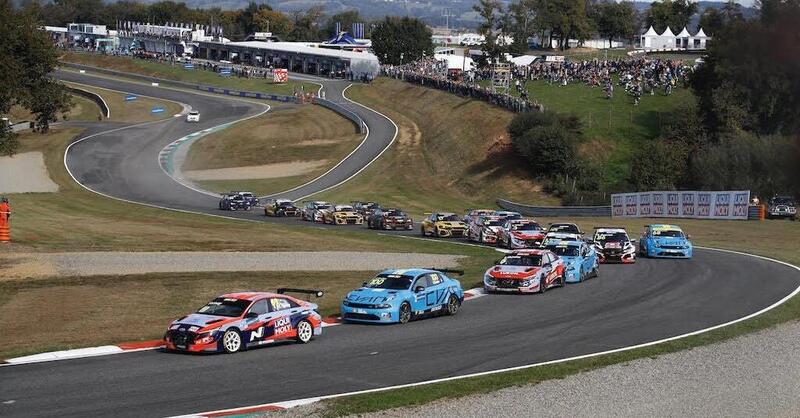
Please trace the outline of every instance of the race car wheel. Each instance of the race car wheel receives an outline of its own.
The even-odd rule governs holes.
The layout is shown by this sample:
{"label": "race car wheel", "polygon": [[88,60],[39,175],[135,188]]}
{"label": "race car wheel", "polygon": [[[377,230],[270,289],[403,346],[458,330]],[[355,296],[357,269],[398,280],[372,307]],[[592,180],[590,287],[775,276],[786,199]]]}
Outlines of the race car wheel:
{"label": "race car wheel", "polygon": [[599,271],[598,266],[594,266],[593,271],[592,269],[591,277],[593,278],[597,278],[599,275]]}
{"label": "race car wheel", "polygon": [[297,342],[303,344],[308,343],[312,339],[313,335],[313,326],[307,320],[303,320],[298,323],[297,328]]}
{"label": "race car wheel", "polygon": [[565,287],[566,281],[566,276],[563,272],[562,275],[560,277],[560,283],[559,287]]}
{"label": "race car wheel", "polygon": [[424,226],[420,228],[421,235],[424,237],[424,236],[428,236],[427,235],[425,231]]}
{"label": "race car wheel", "polygon": [[237,211],[237,207],[235,206],[231,206],[230,209],[232,211]]}
{"label": "race car wheel", "polygon": [[411,319],[412,315],[411,308],[410,304],[407,302],[403,302],[399,309],[399,313],[398,320],[399,318],[399,323],[404,324],[408,323]]}
{"label": "race car wheel", "polygon": [[449,315],[454,315],[458,312],[461,303],[457,296],[451,294],[450,298],[449,296],[448,302],[446,306],[446,313]]}
{"label": "race car wheel", "polygon": [[545,293],[547,289],[545,288],[547,287],[545,278],[541,278],[539,282],[539,289],[538,293],[543,294]]}
{"label": "race car wheel", "polygon": [[225,332],[222,338],[222,346],[226,353],[234,353],[240,351],[242,347],[242,341],[241,336],[237,330],[231,329]]}

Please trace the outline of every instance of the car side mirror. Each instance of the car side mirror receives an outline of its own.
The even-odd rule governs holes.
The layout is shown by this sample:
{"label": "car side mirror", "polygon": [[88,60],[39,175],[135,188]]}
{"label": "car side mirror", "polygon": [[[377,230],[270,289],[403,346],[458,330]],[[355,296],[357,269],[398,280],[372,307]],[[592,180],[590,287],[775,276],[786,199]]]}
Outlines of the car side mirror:
{"label": "car side mirror", "polygon": [[495,266],[496,265],[499,265],[501,261],[502,260],[498,259],[494,261]]}
{"label": "car side mirror", "polygon": [[551,267],[551,263],[546,263],[541,267]]}
{"label": "car side mirror", "polygon": [[687,239],[691,239],[693,237],[689,234],[687,234],[686,237]]}
{"label": "car side mirror", "polygon": [[425,286],[416,286],[414,291],[416,292],[414,293],[419,293],[424,291],[426,289]]}
{"label": "car side mirror", "polygon": [[366,287],[368,283],[369,282],[365,281],[362,283],[362,287]]}
{"label": "car side mirror", "polygon": [[257,318],[259,315],[257,313],[253,312],[248,312],[245,316],[245,318],[249,319],[252,318]]}

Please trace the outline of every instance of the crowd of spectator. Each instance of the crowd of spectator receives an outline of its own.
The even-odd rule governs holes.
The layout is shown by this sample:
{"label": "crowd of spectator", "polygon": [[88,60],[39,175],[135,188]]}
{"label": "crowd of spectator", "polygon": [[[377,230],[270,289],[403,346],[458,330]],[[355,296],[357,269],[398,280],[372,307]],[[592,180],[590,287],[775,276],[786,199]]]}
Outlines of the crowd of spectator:
{"label": "crowd of spectator", "polygon": [[529,99],[527,91],[519,91],[520,95],[513,95],[505,89],[494,89],[490,83],[480,83],[481,79],[491,81],[491,73],[486,77],[487,73],[470,71],[456,74],[448,71],[446,62],[438,61],[433,58],[426,58],[403,65],[382,65],[381,70],[382,75],[442,90],[465,97],[478,99],[516,112],[537,111],[543,111],[542,105]]}
{"label": "crowd of spectator", "polygon": [[546,62],[538,61],[526,66],[510,65],[511,79],[509,93],[491,88],[492,70],[448,71],[446,61],[438,61],[433,58],[427,58],[399,66],[395,65],[385,65],[380,69],[383,75],[443,90],[466,97],[474,97],[516,111],[541,110],[543,106],[529,97],[527,82],[542,80],[552,85],[565,86],[576,83],[581,83],[590,87],[602,88],[607,99],[613,98],[614,84],[621,86],[637,106],[644,94],[654,95],[660,90],[667,96],[679,85],[686,85],[693,69],[678,60],[640,58],[598,59],[578,61],[566,60],[559,62]]}

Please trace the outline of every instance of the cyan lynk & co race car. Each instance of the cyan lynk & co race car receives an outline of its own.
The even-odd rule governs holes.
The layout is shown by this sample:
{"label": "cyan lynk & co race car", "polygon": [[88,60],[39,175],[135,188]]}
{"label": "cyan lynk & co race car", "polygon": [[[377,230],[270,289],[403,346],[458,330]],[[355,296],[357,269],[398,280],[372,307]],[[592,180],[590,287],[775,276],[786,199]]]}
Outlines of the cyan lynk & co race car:
{"label": "cyan lynk & co race car", "polygon": [[629,264],[635,263],[636,259],[636,249],[634,243],[629,237],[625,229],[620,227],[596,227],[592,240],[593,245],[601,263],[618,262]]}
{"label": "cyan lynk & co race car", "polygon": [[387,323],[406,323],[416,318],[437,313],[456,315],[464,299],[464,295],[460,282],[445,275],[445,273],[464,274],[460,271],[443,269],[396,269],[383,271],[372,279],[364,283],[362,287],[348,293],[342,302],[340,309],[342,320],[349,322]]}
{"label": "cyan lynk & co race car", "polygon": [[644,226],[639,243],[639,254],[642,256],[658,258],[692,258],[693,248],[692,244],[689,240],[690,236],[684,234],[680,227],[674,225],[655,224]]}
{"label": "cyan lynk & co race car", "polygon": [[569,283],[578,283],[589,278],[593,278],[599,276],[599,262],[597,253],[590,245],[583,241],[562,241],[547,246],[546,249],[551,251],[559,257],[565,263],[564,280]]}
{"label": "cyan lynk & co race car", "polygon": [[194,352],[222,352],[233,353],[244,349],[280,341],[293,340],[300,343],[306,343],[322,333],[322,319],[317,311],[318,305],[281,294],[285,291],[311,293],[321,297],[322,292],[297,289],[278,289],[278,293],[262,292],[245,292],[225,294],[214,299],[194,313],[182,317],[172,322],[164,336],[166,350]]}
{"label": "cyan lynk & co race car", "polygon": [[539,249],[524,249],[510,251],[492,267],[487,270],[484,275],[484,288],[487,293],[498,292],[537,293],[543,293],[551,287],[564,286],[565,282],[564,273],[566,268],[564,261],[549,250]]}

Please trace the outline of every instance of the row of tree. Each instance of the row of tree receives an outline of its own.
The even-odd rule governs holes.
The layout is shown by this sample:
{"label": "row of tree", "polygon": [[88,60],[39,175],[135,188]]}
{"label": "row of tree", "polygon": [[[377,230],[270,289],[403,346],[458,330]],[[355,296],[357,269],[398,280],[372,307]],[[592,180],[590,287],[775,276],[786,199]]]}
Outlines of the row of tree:
{"label": "row of tree", "polygon": [[[554,40],[561,49],[567,48],[569,39],[583,41],[596,35],[607,40],[622,39],[631,40],[645,28],[652,26],[660,33],[669,27],[677,31],[688,25],[693,16],[698,13],[698,4],[689,0],[670,0],[654,1],[646,12],[640,13],[631,1],[579,0],[514,0],[506,8],[500,0],[480,0],[474,9],[481,17],[480,33],[487,37],[486,48],[490,56],[495,57],[502,51],[522,53],[528,50],[528,37],[538,37],[547,48]],[[709,7],[701,17],[701,26],[712,33],[726,21],[742,19],[741,6],[730,0],[721,10]],[[512,45],[502,45],[499,35],[512,36]]]}
{"label": "row of tree", "polygon": [[41,0],[23,0],[21,6],[23,10],[49,25],[63,26],[75,22],[104,24],[113,29],[118,21],[134,21],[161,24],[168,22],[192,23],[221,26],[226,37],[239,40],[255,32],[271,32],[285,40],[314,41],[328,39],[333,35],[337,21],[343,30],[349,30],[354,22],[364,22],[357,11],[347,11],[326,17],[323,6],[317,5],[304,10],[298,10],[287,14],[273,9],[268,4],[250,2],[247,7],[237,10],[224,10],[218,7],[205,9],[188,7],[185,3],[167,0],[148,4],[129,0],[106,2],[102,0],[54,0],[48,3]]}

